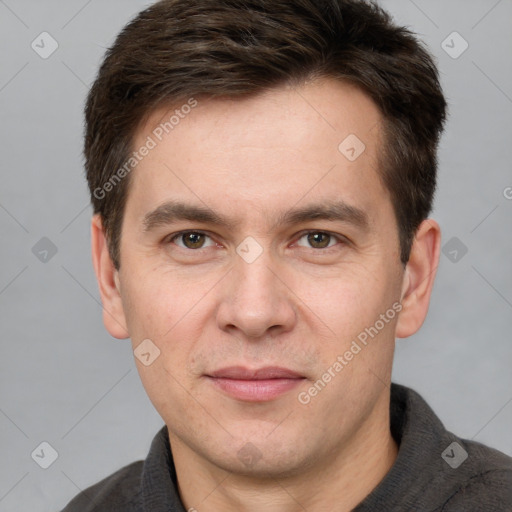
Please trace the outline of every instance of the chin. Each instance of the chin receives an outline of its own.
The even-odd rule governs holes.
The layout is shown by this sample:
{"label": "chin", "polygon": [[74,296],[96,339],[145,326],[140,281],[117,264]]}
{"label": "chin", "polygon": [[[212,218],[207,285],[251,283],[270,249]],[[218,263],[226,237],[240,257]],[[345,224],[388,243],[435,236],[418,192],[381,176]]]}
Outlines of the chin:
{"label": "chin", "polygon": [[293,442],[288,446],[276,446],[276,443],[270,443],[263,438],[243,443],[241,447],[235,453],[211,454],[210,460],[224,470],[238,475],[261,479],[281,479],[291,477],[304,472],[309,466],[313,466],[314,458],[312,454],[309,458],[304,452],[297,452],[297,442]]}

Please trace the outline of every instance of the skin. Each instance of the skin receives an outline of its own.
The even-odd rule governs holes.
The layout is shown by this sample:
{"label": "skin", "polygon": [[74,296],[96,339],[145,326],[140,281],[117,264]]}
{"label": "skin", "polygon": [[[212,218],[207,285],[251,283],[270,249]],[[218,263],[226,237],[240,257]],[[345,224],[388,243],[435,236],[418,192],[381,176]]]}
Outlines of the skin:
{"label": "skin", "polygon": [[[161,353],[149,367],[135,359],[145,390],[167,426],[184,507],[203,511],[350,511],[379,484],[396,459],[397,447],[389,431],[390,382],[395,338],[411,336],[425,320],[439,256],[440,230],[435,220],[425,220],[418,228],[407,266],[400,262],[398,230],[390,198],[379,177],[377,156],[382,141],[381,114],[372,100],[357,87],[325,78],[294,89],[285,86],[245,99],[204,100],[134,168],[122,229],[119,272],[112,265],[99,216],[92,218],[93,259],[102,298],[105,326],[114,338],[131,338],[134,350],[144,339],[151,339]],[[305,377],[295,388],[270,401],[250,402],[233,398],[215,386],[205,374],[232,365],[254,368],[278,366],[292,369]],[[349,347],[354,339],[398,302],[403,309],[306,404],[300,403],[297,394],[308,390]],[[143,219],[169,199],[206,208],[232,221],[233,227],[188,220],[161,223],[147,232]],[[366,227],[348,220],[312,219],[289,225],[278,224],[279,217],[289,210],[341,200],[365,213]],[[356,134],[367,149],[352,163],[337,148],[348,134]],[[170,109],[160,109],[139,129],[133,145],[139,148]],[[247,236],[255,239],[263,252],[250,264],[235,251]],[[202,248],[170,235],[184,230],[199,231],[207,236],[191,237]],[[251,450],[252,460],[241,460],[240,452]]]}

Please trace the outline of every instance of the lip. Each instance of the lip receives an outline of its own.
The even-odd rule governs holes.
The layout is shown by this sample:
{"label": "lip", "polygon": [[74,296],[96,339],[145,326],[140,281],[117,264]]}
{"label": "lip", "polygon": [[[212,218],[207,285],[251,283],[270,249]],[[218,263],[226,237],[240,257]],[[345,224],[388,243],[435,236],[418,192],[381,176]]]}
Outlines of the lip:
{"label": "lip", "polygon": [[279,379],[292,379],[303,378],[303,376],[289,369],[285,368],[272,366],[255,369],[251,369],[240,366],[231,366],[213,372],[207,375],[214,378],[221,378],[241,380],[256,380]]}
{"label": "lip", "polygon": [[257,402],[269,401],[277,398],[299,385],[305,378],[305,377],[289,369],[280,367],[267,367],[256,369],[251,369],[239,366],[233,366],[214,371],[206,376],[214,385],[233,398],[244,401]]}

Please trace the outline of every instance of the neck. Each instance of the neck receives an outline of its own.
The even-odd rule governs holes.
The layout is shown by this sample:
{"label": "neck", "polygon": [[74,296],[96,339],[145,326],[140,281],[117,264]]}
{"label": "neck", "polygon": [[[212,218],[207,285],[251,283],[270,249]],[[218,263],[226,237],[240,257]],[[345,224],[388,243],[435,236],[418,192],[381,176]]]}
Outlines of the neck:
{"label": "neck", "polygon": [[397,456],[398,448],[389,430],[389,393],[384,393],[384,397],[376,406],[372,414],[356,433],[327,460],[322,459],[321,463],[291,475],[278,478],[255,478],[226,471],[212,464],[191,450],[177,438],[170,436],[180,495],[186,510],[214,512],[295,512],[314,512],[334,509],[339,512],[349,512],[361,502],[379,483],[391,468]]}

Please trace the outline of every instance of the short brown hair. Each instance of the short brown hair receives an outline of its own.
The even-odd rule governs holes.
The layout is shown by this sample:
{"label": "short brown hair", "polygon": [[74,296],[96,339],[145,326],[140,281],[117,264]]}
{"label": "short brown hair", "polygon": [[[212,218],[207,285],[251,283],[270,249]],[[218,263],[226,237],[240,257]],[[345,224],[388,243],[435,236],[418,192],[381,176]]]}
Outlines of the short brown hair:
{"label": "short brown hair", "polygon": [[402,263],[407,263],[415,230],[431,211],[436,184],[437,146],[445,119],[446,103],[440,86],[436,67],[429,53],[408,29],[393,24],[389,15],[373,2],[358,0],[161,0],[143,11],[124,28],[106,54],[97,78],[89,93],[85,110],[86,123],[85,148],[86,171],[94,212],[101,215],[109,246],[109,252],[117,269],[120,265],[119,247],[123,216],[130,180],[126,171],[118,181],[112,181],[129,158],[137,128],[158,107],[187,101],[192,97],[239,97],[256,93],[286,84],[297,85],[320,76],[349,81],[361,87],[374,101],[383,115],[386,143],[381,151],[380,173],[384,184],[390,193],[398,225]]}

